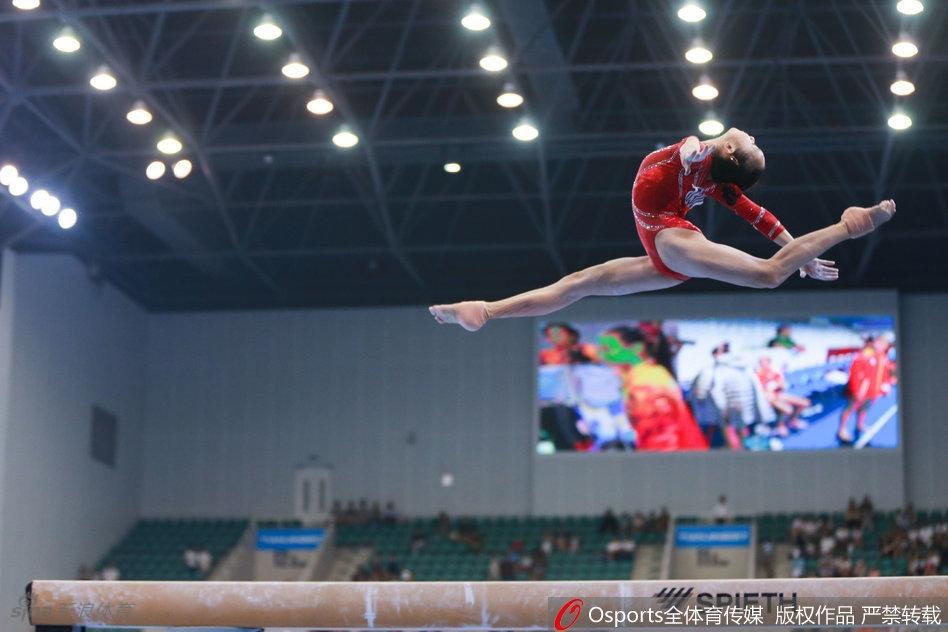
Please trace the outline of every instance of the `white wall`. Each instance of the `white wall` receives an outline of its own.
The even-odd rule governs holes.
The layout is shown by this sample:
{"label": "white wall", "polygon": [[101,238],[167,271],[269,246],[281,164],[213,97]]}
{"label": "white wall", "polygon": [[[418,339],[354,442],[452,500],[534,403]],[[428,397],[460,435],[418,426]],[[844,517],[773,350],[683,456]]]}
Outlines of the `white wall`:
{"label": "white wall", "polygon": [[[147,326],[145,313],[110,286],[97,287],[90,282],[83,266],[72,257],[19,255],[5,257],[0,322],[7,325],[8,339],[0,323],[0,352],[10,355],[6,402],[0,395],[0,473],[0,608],[5,618],[31,578],[73,578],[80,564],[95,562],[138,517],[141,476],[141,430],[144,395],[144,357]],[[91,407],[100,404],[119,418],[119,448],[115,470],[93,461],[89,455]]]}
{"label": "white wall", "polygon": [[[533,323],[528,320],[494,322],[477,335],[432,324],[424,308],[154,315],[150,320],[145,471],[142,508],[147,515],[288,513],[292,466],[313,451],[336,464],[338,497],[394,500],[408,513],[427,514],[440,510],[489,513],[593,513],[607,506],[653,509],[666,503],[675,512],[707,507],[718,492],[729,493],[735,510],[836,509],[850,496],[870,492],[881,507],[893,507],[904,501],[907,479],[920,503],[948,506],[948,496],[934,473],[946,450],[937,407],[907,407],[908,478],[899,451],[829,452],[769,454],[577,455],[533,457],[534,415]],[[564,318],[621,318],[879,313],[896,309],[894,293],[758,293],[731,295],[664,294],[580,302]],[[937,370],[939,359],[928,338],[904,334],[899,353],[910,361],[903,398],[925,401],[934,385],[913,376]],[[902,330],[907,332],[926,327],[948,332],[930,317],[926,301],[946,298],[912,298]],[[442,470],[454,471],[457,482],[452,491],[440,488],[437,481]],[[405,444],[409,430],[417,433],[417,445]],[[935,340],[948,341],[948,333],[931,333]]]}
{"label": "white wall", "polygon": [[905,415],[910,421],[905,437],[905,458],[907,483],[911,500],[919,507],[948,508],[948,412],[948,388],[945,383],[948,376],[948,294],[914,295],[901,298],[903,343],[901,376],[903,381],[903,399]]}
{"label": "white wall", "polygon": [[[529,321],[496,323],[476,337],[449,327],[436,327],[424,308],[154,315],[150,320],[145,467],[143,507],[146,514],[287,514],[293,509],[290,500],[293,467],[312,453],[334,464],[336,497],[392,500],[416,513],[465,510],[492,513],[521,513],[529,509],[532,398],[523,388],[532,371],[532,331]],[[457,483],[452,489],[440,488],[440,472],[454,472]],[[408,445],[408,433],[415,432],[417,443]]]}

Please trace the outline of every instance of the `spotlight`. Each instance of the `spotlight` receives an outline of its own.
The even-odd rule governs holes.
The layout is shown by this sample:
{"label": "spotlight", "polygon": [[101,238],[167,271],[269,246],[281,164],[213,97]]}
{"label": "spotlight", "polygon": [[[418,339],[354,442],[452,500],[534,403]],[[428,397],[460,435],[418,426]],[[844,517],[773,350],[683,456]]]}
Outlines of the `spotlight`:
{"label": "spotlight", "polygon": [[21,196],[27,192],[29,188],[28,181],[24,177],[20,176],[15,179],[9,186],[9,192],[12,196],[17,197]]}
{"label": "spotlight", "polygon": [[523,104],[524,100],[523,96],[516,90],[513,84],[508,83],[504,86],[504,90],[496,99],[499,106],[506,108],[516,108]]}
{"label": "spotlight", "polygon": [[71,229],[77,223],[77,214],[75,210],[71,208],[64,208],[59,214],[58,223],[61,228],[65,230]]}
{"label": "spotlight", "polygon": [[720,134],[724,131],[724,124],[717,120],[711,115],[710,115],[698,125],[699,131],[706,136],[716,136]]}
{"label": "spotlight", "polygon": [[528,142],[536,139],[539,135],[539,130],[529,122],[524,121],[517,125],[512,131],[513,138],[523,142]]}
{"label": "spotlight", "polygon": [[19,174],[18,170],[13,164],[4,164],[0,169],[0,185],[5,186],[10,186],[18,178]]}
{"label": "spotlight", "polygon": [[288,78],[296,80],[296,79],[300,79],[308,75],[311,69],[304,63],[299,55],[294,52],[289,58],[285,65],[282,68],[282,74]]}
{"label": "spotlight", "polygon": [[36,210],[40,210],[50,195],[45,189],[39,189],[33,193],[30,198],[30,206]]}
{"label": "spotlight", "polygon": [[173,166],[172,171],[175,177],[179,179],[183,179],[189,176],[192,171],[193,166],[191,161],[187,159],[178,160]]}
{"label": "spotlight", "polygon": [[719,94],[718,90],[710,81],[707,77],[702,77],[698,85],[693,88],[692,93],[694,97],[700,100],[707,101],[715,99]]}
{"label": "spotlight", "polygon": [[450,174],[455,174],[459,173],[462,169],[461,165],[456,162],[448,162],[443,165],[444,171]]}
{"label": "spotlight", "polygon": [[709,62],[713,57],[713,53],[700,42],[695,42],[685,53],[686,60],[695,64],[703,64]]}
{"label": "spotlight", "polygon": [[60,200],[56,197],[52,195],[48,195],[44,200],[40,208],[41,212],[46,216],[51,217],[56,215],[60,211],[61,205]]}
{"label": "spotlight", "polygon": [[490,48],[479,61],[480,67],[489,72],[499,72],[503,70],[507,67],[508,63],[505,57],[504,58],[496,48]]}
{"label": "spotlight", "polygon": [[316,90],[313,96],[306,106],[308,111],[317,116],[323,116],[333,111],[334,105],[323,90]]}
{"label": "spotlight", "polygon": [[890,128],[900,131],[907,129],[912,126],[912,120],[908,115],[899,111],[892,114],[889,118],[887,122]]}
{"label": "spotlight", "polygon": [[915,43],[908,39],[903,37],[892,46],[892,53],[899,57],[907,58],[915,56],[918,52],[918,48]]}
{"label": "spotlight", "polygon": [[900,0],[896,6],[899,12],[906,15],[915,15],[921,13],[924,9],[923,3],[919,0]]}
{"label": "spotlight", "polygon": [[152,161],[146,168],[146,177],[151,180],[156,180],[162,177],[166,171],[166,165],[160,161]]}
{"label": "spotlight", "polygon": [[117,80],[108,67],[103,65],[99,67],[94,75],[90,79],[89,83],[94,89],[102,91],[107,91],[115,88],[117,84]]}
{"label": "spotlight", "polygon": [[162,154],[171,155],[179,153],[182,149],[183,145],[177,137],[170,133],[168,133],[157,142],[156,147]]}
{"label": "spotlight", "polygon": [[900,71],[897,75],[896,79],[890,86],[890,91],[894,94],[900,96],[906,96],[912,94],[915,90],[915,85],[907,77],[904,72]]}
{"label": "spotlight", "polygon": [[60,31],[53,41],[54,48],[63,53],[70,54],[78,51],[81,47],[81,43],[72,28],[67,26]]}
{"label": "spotlight", "polygon": [[332,142],[339,147],[344,148],[351,148],[355,146],[359,143],[359,137],[343,126],[332,138]]}
{"label": "spotlight", "polygon": [[40,4],[41,4],[40,0],[12,0],[12,5],[16,8],[22,10],[33,10],[39,8]]}
{"label": "spotlight", "polygon": [[270,14],[264,14],[259,23],[253,28],[253,34],[261,40],[270,41],[280,38],[283,32],[281,28],[277,25]]}
{"label": "spotlight", "polygon": [[461,21],[462,26],[471,31],[483,31],[491,26],[491,21],[479,6],[476,5],[471,7]]}
{"label": "spotlight", "polygon": [[134,125],[145,125],[149,123],[153,120],[153,117],[143,101],[136,101],[126,115],[127,120]]}
{"label": "spotlight", "polygon": [[706,17],[706,13],[704,9],[698,5],[692,2],[688,2],[678,10],[677,14],[680,19],[686,22],[693,23],[702,21]]}

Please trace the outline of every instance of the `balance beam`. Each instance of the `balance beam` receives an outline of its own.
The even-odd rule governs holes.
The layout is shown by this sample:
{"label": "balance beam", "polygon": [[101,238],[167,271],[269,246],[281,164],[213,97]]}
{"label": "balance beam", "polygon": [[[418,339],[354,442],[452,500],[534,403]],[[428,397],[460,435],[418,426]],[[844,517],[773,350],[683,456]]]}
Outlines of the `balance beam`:
{"label": "balance beam", "polygon": [[30,621],[39,630],[71,630],[87,626],[132,627],[301,628],[343,630],[446,630],[450,629],[513,630],[552,629],[552,611],[571,599],[639,598],[658,608],[657,593],[682,595],[690,587],[689,602],[678,603],[683,609],[698,593],[746,596],[775,593],[782,599],[814,600],[830,605],[876,602],[927,602],[948,610],[948,577],[944,576],[879,578],[652,581],[440,582],[206,582],[68,581],[34,580],[26,589]]}

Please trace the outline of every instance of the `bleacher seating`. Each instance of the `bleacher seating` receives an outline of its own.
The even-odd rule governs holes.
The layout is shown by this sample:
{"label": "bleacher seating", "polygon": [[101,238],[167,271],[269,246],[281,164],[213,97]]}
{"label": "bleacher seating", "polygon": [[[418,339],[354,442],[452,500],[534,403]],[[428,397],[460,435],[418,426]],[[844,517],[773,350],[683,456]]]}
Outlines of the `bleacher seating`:
{"label": "bleacher seating", "polygon": [[[338,546],[365,546],[373,548],[373,563],[387,564],[392,561],[411,570],[417,580],[487,580],[491,556],[504,556],[513,541],[522,540],[524,554],[528,555],[539,546],[545,532],[567,531],[579,536],[580,548],[578,552],[553,552],[548,557],[547,579],[625,579],[631,576],[632,560],[610,561],[606,559],[605,545],[617,535],[599,532],[600,517],[498,517],[456,518],[454,522],[471,521],[483,538],[484,548],[477,554],[465,543],[456,541],[438,533],[437,518],[419,519],[392,524],[340,525],[335,539]],[[665,533],[646,532],[635,535],[636,545],[664,543]],[[417,554],[411,554],[412,534],[417,531],[425,534],[427,545]]]}
{"label": "bleacher seating", "polygon": [[189,519],[144,520],[137,523],[121,542],[111,549],[96,567],[98,571],[112,563],[120,570],[122,580],[185,580],[205,578],[200,571],[187,568],[183,561],[183,552],[190,546],[206,548],[212,554],[215,564],[235,546],[249,525],[249,520],[203,520]]}

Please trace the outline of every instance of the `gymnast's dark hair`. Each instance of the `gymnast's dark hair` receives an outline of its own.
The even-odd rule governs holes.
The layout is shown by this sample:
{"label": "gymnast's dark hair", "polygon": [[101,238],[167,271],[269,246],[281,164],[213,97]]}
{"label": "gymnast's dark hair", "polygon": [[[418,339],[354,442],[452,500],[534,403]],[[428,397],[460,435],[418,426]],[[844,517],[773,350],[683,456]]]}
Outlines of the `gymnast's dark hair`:
{"label": "gymnast's dark hair", "polygon": [[[710,174],[712,179],[722,185],[721,189],[726,202],[730,204],[736,203],[742,191],[746,191],[758,182],[764,170],[763,163],[753,159],[751,153],[744,151],[739,151],[726,158],[716,155],[712,159]],[[733,186],[725,186],[729,184],[736,185],[737,189]]]}

